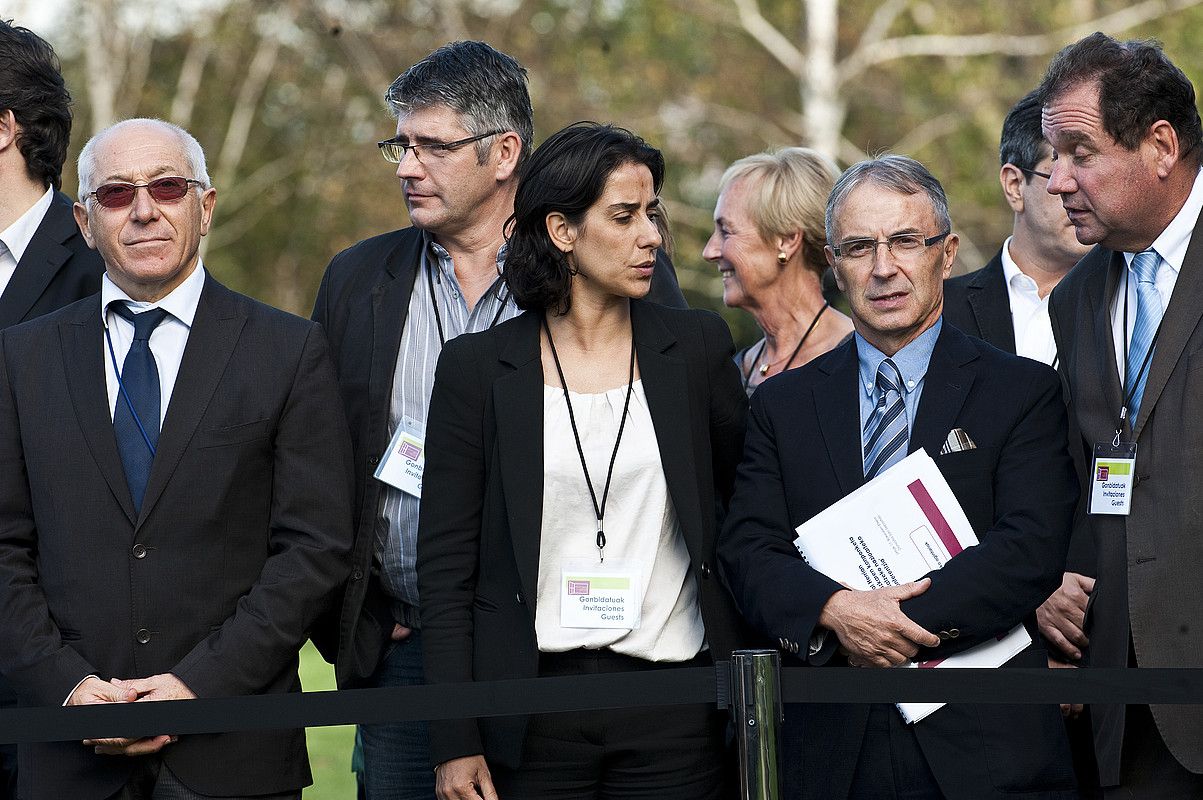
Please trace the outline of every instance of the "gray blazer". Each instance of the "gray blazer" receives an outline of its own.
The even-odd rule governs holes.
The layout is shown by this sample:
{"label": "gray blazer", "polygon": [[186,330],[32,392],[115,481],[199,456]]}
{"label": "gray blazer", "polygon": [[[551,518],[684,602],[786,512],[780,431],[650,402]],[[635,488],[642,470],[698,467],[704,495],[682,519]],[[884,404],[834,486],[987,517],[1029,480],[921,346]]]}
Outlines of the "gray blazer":
{"label": "gray blazer", "polygon": [[[1197,224],[1172,296],[1164,316],[1141,405],[1132,432],[1138,445],[1131,516],[1086,516],[1097,553],[1097,583],[1088,623],[1091,644],[1087,658],[1092,666],[1123,667],[1129,663],[1129,635],[1134,645],[1138,667],[1200,667],[1203,645],[1203,584],[1199,577],[1203,561],[1203,397],[1203,220]],[[1050,310],[1069,401],[1072,443],[1082,449],[1078,454],[1088,470],[1096,443],[1113,439],[1121,403],[1121,389],[1109,311],[1126,269],[1122,253],[1096,246],[1053,291]],[[1169,751],[1189,770],[1203,773],[1203,712],[1194,706],[1155,705],[1150,708]],[[1092,707],[1097,757],[1103,785],[1118,783],[1125,716],[1123,705]]]}

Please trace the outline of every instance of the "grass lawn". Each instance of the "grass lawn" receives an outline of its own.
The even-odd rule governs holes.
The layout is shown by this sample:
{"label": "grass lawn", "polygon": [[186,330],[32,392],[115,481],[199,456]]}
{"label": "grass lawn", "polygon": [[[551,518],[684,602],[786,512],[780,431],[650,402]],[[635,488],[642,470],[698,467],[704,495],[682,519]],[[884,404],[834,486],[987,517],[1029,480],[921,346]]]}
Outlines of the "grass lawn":
{"label": "grass lawn", "polygon": [[[314,781],[314,785],[304,790],[304,800],[356,800],[355,777],[351,770],[351,758],[354,740],[354,726],[332,726],[307,729],[307,741]],[[333,690],[336,686],[332,666],[326,663],[311,643],[307,643],[300,656],[300,674],[304,690],[309,691]]]}

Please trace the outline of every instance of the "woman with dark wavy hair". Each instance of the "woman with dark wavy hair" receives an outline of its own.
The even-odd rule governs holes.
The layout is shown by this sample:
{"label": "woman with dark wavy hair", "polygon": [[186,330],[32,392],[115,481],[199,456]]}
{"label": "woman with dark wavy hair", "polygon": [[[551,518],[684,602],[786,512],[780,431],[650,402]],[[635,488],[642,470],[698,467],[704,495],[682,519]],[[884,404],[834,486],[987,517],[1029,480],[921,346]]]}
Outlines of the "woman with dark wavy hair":
{"label": "woman with dark wavy hair", "polygon": [[[662,234],[657,221],[664,168],[661,153],[627,130],[580,122],[555,134],[533,153],[518,184],[504,273],[517,302],[527,313],[486,332],[449,341],[439,362],[431,403],[418,549],[418,571],[427,681],[452,682],[642,670],[712,663],[729,655],[741,634],[733,601],[715,571],[716,508],[726,506],[742,444],[746,402],[732,358],[732,340],[723,321],[710,312],[669,309],[644,301]],[[430,723],[439,798],[720,798],[728,780],[722,715],[708,707],[669,707]]]}

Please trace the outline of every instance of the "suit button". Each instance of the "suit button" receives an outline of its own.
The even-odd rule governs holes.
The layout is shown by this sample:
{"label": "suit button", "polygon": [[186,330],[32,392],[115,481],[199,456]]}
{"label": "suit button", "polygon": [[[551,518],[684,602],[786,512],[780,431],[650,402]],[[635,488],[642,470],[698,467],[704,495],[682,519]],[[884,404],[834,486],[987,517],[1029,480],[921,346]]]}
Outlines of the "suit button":
{"label": "suit button", "polygon": [[139,559],[143,559],[147,554],[147,549],[142,543],[138,543],[133,546],[131,551],[134,558]]}
{"label": "suit button", "polygon": [[151,636],[150,632],[147,629],[143,628],[137,631],[135,635],[136,641],[140,644],[145,644],[149,643]]}
{"label": "suit button", "polygon": [[379,460],[378,456],[373,455],[368,458],[369,464],[374,466],[374,465],[378,464]]}
{"label": "suit button", "polygon": [[516,602],[522,606],[525,602],[521,592],[517,592],[515,596]]}
{"label": "suit button", "polygon": [[363,571],[357,567],[352,570],[351,576],[351,580],[356,581],[361,580],[363,576]]}
{"label": "suit button", "polygon": [[953,639],[959,637],[959,629],[953,628],[948,631],[949,637]]}
{"label": "suit button", "polygon": [[953,637],[949,631],[941,631],[936,635],[942,640],[948,640]]}
{"label": "suit button", "polygon": [[711,573],[711,568],[707,562],[703,562],[701,566],[701,574],[703,578],[708,578]]}

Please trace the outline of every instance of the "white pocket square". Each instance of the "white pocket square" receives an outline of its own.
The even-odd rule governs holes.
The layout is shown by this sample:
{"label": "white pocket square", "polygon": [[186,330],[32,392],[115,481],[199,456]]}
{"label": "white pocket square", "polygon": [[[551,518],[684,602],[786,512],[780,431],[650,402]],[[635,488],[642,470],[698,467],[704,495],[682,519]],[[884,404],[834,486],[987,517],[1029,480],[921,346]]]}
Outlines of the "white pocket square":
{"label": "white pocket square", "polygon": [[963,429],[958,427],[951,430],[947,436],[945,441],[939,452],[940,455],[976,449],[976,445],[967,432]]}

